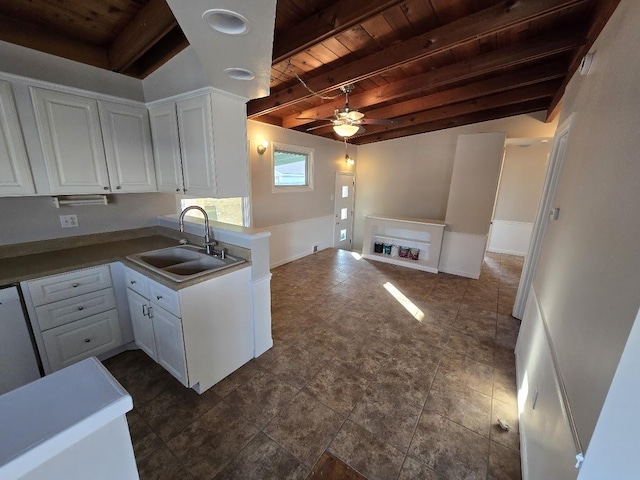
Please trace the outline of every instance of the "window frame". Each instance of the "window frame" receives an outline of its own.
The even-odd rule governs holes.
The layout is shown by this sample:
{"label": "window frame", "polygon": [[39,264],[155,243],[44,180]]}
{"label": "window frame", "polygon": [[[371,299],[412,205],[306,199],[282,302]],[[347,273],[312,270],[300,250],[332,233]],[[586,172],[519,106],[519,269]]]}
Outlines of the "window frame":
{"label": "window frame", "polygon": [[[281,193],[306,192],[314,190],[314,148],[292,145],[276,142],[272,142],[271,155],[271,177],[272,193]],[[306,175],[307,185],[276,185],[275,166],[275,157],[276,151],[288,152],[298,154],[306,155],[307,159],[306,164]]]}

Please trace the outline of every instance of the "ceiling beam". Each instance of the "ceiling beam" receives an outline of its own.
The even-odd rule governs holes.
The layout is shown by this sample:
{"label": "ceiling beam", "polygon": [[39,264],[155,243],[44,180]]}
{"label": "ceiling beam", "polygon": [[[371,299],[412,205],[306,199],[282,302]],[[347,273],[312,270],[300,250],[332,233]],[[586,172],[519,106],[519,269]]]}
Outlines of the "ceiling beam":
{"label": "ceiling beam", "polygon": [[[430,111],[433,109],[520,88],[563,78],[566,71],[566,63],[562,61],[557,61],[550,64],[538,65],[513,72],[509,72],[501,76],[477,82],[418,98],[409,100],[368,112],[365,118],[392,118],[397,122],[386,126],[366,125],[367,132],[363,135],[392,129],[403,128],[406,124],[423,123],[421,119],[425,110],[427,117],[431,115]],[[313,133],[320,135],[332,131],[332,126],[315,129]],[[553,82],[557,86],[561,82]],[[549,96],[548,92],[543,96]]]}
{"label": "ceiling beam", "polygon": [[596,39],[615,10],[620,2],[620,0],[603,0],[596,3],[592,16],[593,19],[584,45],[578,50],[569,68],[566,76],[558,91],[552,100],[547,113],[546,122],[551,122],[556,118],[561,109],[561,101],[567,85],[579,67],[583,57],[588,53]]}
{"label": "ceiling beam", "polygon": [[548,105],[548,99],[539,99],[512,105],[510,105],[498,108],[465,114],[459,116],[408,127],[404,129],[395,130],[374,135],[364,136],[349,140],[350,144],[361,145],[413,135],[419,134],[493,120],[545,110]]}
{"label": "ceiling beam", "polygon": [[150,0],[138,13],[131,23],[118,35],[109,48],[109,59],[110,69],[117,72],[123,72],[176,26],[177,22],[171,10],[167,4],[166,0]]}
{"label": "ceiling beam", "polygon": [[362,136],[369,136],[394,130],[403,129],[409,126],[431,122],[496,108],[522,103],[528,101],[542,99],[551,99],[556,92],[561,81],[552,80],[543,83],[526,86],[503,92],[428,110],[398,118],[403,123],[388,125],[367,125],[365,133],[353,138],[358,138]]}
{"label": "ceiling beam", "polygon": [[142,79],[156,70],[184,49],[189,46],[189,42],[184,35],[180,27],[177,25],[154,45],[142,56],[121,73],[131,76]]}
{"label": "ceiling beam", "polygon": [[[350,105],[354,108],[361,106],[370,106],[394,100],[398,98],[430,89],[443,87],[476,77],[540,60],[564,53],[577,47],[584,42],[584,37],[576,31],[563,31],[562,33],[533,39],[523,44],[520,43],[471,58],[462,62],[452,64],[383,86],[368,90],[362,93],[358,93],[350,95]],[[292,128],[307,124],[317,119],[326,118],[332,116],[335,109],[344,107],[344,98],[341,98],[321,105],[283,118],[283,127]]]}
{"label": "ceiling beam", "polygon": [[401,102],[367,112],[366,118],[393,118],[462,101],[502,92],[525,86],[556,79],[563,78],[566,72],[566,61],[559,60],[550,63],[546,63],[525,68],[496,77],[414,99]]}
{"label": "ceiling beam", "polygon": [[48,30],[44,27],[0,16],[0,40],[79,62],[105,69],[109,68],[108,56],[106,49],[90,45]]}
{"label": "ceiling beam", "polygon": [[[585,2],[587,0],[539,0],[515,1],[510,0],[465,17],[401,43],[392,46],[318,76],[305,81],[311,90],[321,93],[326,93],[344,85],[377,75],[389,69],[395,68],[410,62],[430,57],[456,47],[461,46],[479,39],[549,15],[556,14]],[[248,103],[248,116],[253,117],[269,113],[279,108],[291,105],[300,100],[312,95],[306,87],[298,83],[288,88],[283,89],[265,98],[253,100]]]}
{"label": "ceiling beam", "polygon": [[290,27],[281,32],[275,33],[272,64],[276,64],[306,49],[340,33],[360,23],[401,2],[403,0],[369,0],[365,2],[339,1]]}

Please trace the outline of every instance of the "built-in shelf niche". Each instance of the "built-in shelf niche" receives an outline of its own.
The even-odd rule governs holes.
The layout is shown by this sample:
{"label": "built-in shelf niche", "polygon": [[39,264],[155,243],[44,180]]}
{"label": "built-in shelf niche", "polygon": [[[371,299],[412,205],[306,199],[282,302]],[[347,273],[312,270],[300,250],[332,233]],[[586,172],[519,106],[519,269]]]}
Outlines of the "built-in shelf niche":
{"label": "built-in shelf niche", "polygon": [[[438,268],[443,235],[445,225],[443,221],[406,217],[374,215],[365,216],[365,228],[363,246],[363,257],[369,259],[382,262],[430,272],[438,274]],[[419,258],[415,260],[408,258],[379,253],[375,253],[374,246],[377,242],[411,248],[420,248]]]}

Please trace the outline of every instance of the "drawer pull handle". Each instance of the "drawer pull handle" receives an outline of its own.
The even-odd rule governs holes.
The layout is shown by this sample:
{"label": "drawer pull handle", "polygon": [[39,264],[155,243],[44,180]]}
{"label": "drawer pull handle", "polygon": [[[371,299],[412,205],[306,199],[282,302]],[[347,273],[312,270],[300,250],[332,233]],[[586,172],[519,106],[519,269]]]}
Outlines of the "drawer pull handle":
{"label": "drawer pull handle", "polygon": [[130,280],[130,284],[132,285],[136,283],[136,281],[134,280]]}
{"label": "drawer pull handle", "polygon": [[90,338],[85,338],[84,341],[85,343],[89,343],[91,340]]}
{"label": "drawer pull handle", "polygon": [[142,307],[143,316],[147,316],[149,315],[148,310],[147,312],[148,306],[145,304],[143,304]]}
{"label": "drawer pull handle", "polygon": [[156,296],[157,300],[161,300],[163,298],[160,294],[160,296]]}
{"label": "drawer pull handle", "polygon": [[74,288],[76,288],[80,285],[79,283],[76,283],[72,284],[73,289]]}
{"label": "drawer pull handle", "polygon": [[83,306],[79,306],[78,309],[80,311],[84,310],[84,307]]}

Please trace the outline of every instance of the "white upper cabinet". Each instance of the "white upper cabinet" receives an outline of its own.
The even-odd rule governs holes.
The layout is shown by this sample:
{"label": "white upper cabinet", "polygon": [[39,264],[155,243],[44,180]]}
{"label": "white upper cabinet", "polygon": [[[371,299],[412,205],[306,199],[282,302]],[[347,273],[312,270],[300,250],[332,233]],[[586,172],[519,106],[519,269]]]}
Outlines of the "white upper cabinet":
{"label": "white upper cabinet", "polygon": [[132,106],[109,102],[99,101],[99,110],[110,183],[112,190],[121,193],[157,191],[152,149],[148,110],[144,107]]}
{"label": "white upper cabinet", "polygon": [[243,99],[221,92],[212,92],[186,98],[175,102],[158,104],[150,107],[152,133],[159,190],[181,193],[192,196],[222,198],[248,196],[248,166],[246,120],[246,105]]}
{"label": "white upper cabinet", "polygon": [[103,193],[110,191],[107,168],[98,111],[97,101],[91,98],[44,89],[31,87],[31,91],[49,183],[53,194],[80,194]]}
{"label": "white upper cabinet", "polygon": [[35,190],[21,129],[10,83],[0,80],[0,195],[26,195],[35,193]]}
{"label": "white upper cabinet", "polygon": [[151,107],[149,108],[156,173],[158,191],[172,193],[183,193],[183,184],[181,160],[177,120],[176,107],[174,103],[170,103]]}
{"label": "white upper cabinet", "polygon": [[217,196],[216,174],[215,170],[216,166],[213,147],[213,128],[211,108],[211,100],[209,95],[204,95],[188,99],[177,102],[177,113],[184,182],[184,194],[202,197]]}

